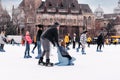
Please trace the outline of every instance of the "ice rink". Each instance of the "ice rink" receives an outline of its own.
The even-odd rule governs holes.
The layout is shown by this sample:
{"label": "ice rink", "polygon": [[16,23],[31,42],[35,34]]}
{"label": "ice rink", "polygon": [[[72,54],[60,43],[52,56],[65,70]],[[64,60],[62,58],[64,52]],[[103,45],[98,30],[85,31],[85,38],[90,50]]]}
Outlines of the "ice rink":
{"label": "ice rink", "polygon": [[[37,55],[37,49],[36,47],[35,52],[33,55],[30,50],[30,53],[32,57],[33,58],[26,59],[22,58],[24,57],[25,46],[19,45],[21,46],[14,45],[14,46],[7,44],[9,45],[5,45],[5,51],[7,52],[0,52],[0,79],[3,80],[120,80],[120,45],[105,45],[103,49],[102,47],[103,52],[96,52],[96,45],[91,45],[90,48],[86,47],[86,55],[82,55],[80,51],[76,53],[76,49],[72,49],[72,46],[69,47],[71,48],[69,51],[70,55],[76,58],[76,61],[74,61],[74,65],[72,66],[59,66],[47,67],[38,65],[38,59],[34,59]],[[55,63],[58,62],[56,47],[51,47],[51,54],[50,56],[51,62]],[[32,44],[31,47],[31,51],[33,47],[33,45]]]}

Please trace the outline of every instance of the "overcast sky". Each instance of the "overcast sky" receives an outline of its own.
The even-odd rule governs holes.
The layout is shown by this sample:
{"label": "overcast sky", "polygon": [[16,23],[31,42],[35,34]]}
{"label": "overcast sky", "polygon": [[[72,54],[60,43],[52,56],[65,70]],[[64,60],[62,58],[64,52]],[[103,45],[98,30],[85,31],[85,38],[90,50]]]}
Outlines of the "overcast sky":
{"label": "overcast sky", "polygon": [[[79,4],[89,4],[89,5],[93,12],[95,11],[95,10],[98,6],[99,4],[101,7],[102,9],[103,7],[104,13],[113,13],[113,10],[116,6],[117,8],[118,2],[120,0],[78,0],[79,2]],[[3,7],[7,9],[9,12],[10,14],[11,12],[12,6],[13,4],[16,8],[18,5],[18,3],[19,5],[22,0],[1,0],[2,2]],[[45,0],[43,0],[43,1],[44,1]],[[68,0],[68,1],[69,1],[70,0]]]}

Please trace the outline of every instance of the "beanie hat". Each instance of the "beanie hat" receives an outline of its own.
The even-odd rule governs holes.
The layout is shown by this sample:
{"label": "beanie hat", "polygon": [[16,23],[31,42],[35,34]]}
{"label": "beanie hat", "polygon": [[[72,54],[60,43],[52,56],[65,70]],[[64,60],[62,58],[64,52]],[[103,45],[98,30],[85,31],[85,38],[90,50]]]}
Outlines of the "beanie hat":
{"label": "beanie hat", "polygon": [[39,24],[41,25],[37,25],[37,27],[42,28],[43,28],[43,25]]}
{"label": "beanie hat", "polygon": [[58,22],[53,23],[57,26],[60,25]]}

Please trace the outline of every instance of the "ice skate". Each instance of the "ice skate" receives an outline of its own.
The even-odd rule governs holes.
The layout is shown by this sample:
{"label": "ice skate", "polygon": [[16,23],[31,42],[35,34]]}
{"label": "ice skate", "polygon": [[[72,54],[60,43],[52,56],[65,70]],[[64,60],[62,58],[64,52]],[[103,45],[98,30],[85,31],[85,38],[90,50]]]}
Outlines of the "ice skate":
{"label": "ice skate", "polygon": [[85,51],[82,47],[81,53],[82,51],[82,55],[86,55]]}
{"label": "ice skate", "polygon": [[43,58],[41,57],[38,63],[38,65],[44,66],[45,64],[45,62],[43,62]]}
{"label": "ice skate", "polygon": [[68,61],[68,67],[70,65],[74,65],[74,63],[72,63],[76,60],[73,56],[72,59]]}
{"label": "ice skate", "polygon": [[50,59],[46,59],[46,61],[45,66],[52,67],[53,65],[53,63],[50,63]]}
{"label": "ice skate", "polygon": [[34,54],[34,50],[30,51]]}
{"label": "ice skate", "polygon": [[58,61],[60,62],[56,63],[55,64],[55,65],[60,66],[65,66],[74,65],[73,62],[74,60],[75,62],[75,58],[72,57],[72,59],[70,59],[67,57],[63,57],[61,54],[60,49],[57,50],[58,56]]}
{"label": "ice skate", "polygon": [[24,58],[29,58],[26,56],[24,56]]}
{"label": "ice skate", "polygon": [[32,58],[32,56],[28,55],[27,58]]}
{"label": "ice skate", "polygon": [[42,66],[45,66],[45,62],[39,62],[38,64]]}
{"label": "ice skate", "polygon": [[52,67],[53,65],[53,63],[45,63],[45,66]]}
{"label": "ice skate", "polygon": [[79,48],[78,49],[77,47],[76,52],[79,52]]}

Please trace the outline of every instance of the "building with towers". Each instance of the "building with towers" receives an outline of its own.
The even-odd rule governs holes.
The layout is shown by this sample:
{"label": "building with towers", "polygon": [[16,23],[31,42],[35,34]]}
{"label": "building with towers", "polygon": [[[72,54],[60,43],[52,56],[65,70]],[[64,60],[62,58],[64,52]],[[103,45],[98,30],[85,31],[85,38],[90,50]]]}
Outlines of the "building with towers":
{"label": "building with towers", "polygon": [[120,0],[118,2],[118,4],[117,6],[114,10],[115,15],[116,14],[120,14]]}
{"label": "building with towers", "polygon": [[1,0],[0,1],[0,31],[3,30],[5,30],[7,27],[8,22],[9,23],[11,18],[10,17],[10,16],[7,11],[7,10],[3,8]]}
{"label": "building with towers", "polygon": [[[41,24],[45,25],[44,26],[44,29],[48,28],[51,25],[55,22],[57,21],[58,22],[61,24],[60,31],[60,37],[63,38],[66,33],[70,33],[70,34],[72,37],[74,32],[75,33],[79,34],[83,31],[81,30],[85,30],[85,29],[89,31],[92,36],[94,33],[95,28],[94,21],[95,23],[95,18],[93,13],[88,4],[80,4],[79,5],[78,0],[44,0],[46,1],[38,0],[23,0],[20,4],[18,8],[16,9],[15,10],[13,6],[13,15],[12,13],[13,19],[13,21],[14,23],[17,16],[18,15],[16,15],[19,10],[20,13],[18,18],[22,19],[20,22],[18,22],[18,29],[20,33],[24,33],[25,30],[29,30],[32,35],[34,36],[36,34],[36,30],[35,26]],[[21,14],[24,14],[23,18],[21,16]],[[19,23],[21,23],[22,23],[21,28]],[[23,20],[24,22],[23,24],[22,22]]]}
{"label": "building with towers", "polygon": [[98,9],[97,7],[94,13],[97,19],[100,19],[104,17],[104,12],[100,5],[99,4]]}
{"label": "building with towers", "polygon": [[120,0],[118,2],[118,3],[117,7],[113,9],[113,13],[105,14],[104,13],[103,9],[100,7],[97,8],[94,13],[96,17],[94,18],[96,18],[95,21],[96,30],[97,32],[95,33],[99,33],[101,30],[106,33],[105,31],[107,31],[104,29],[108,29],[105,27],[109,27],[108,24],[111,24],[112,28],[111,33],[111,35],[120,35]]}

